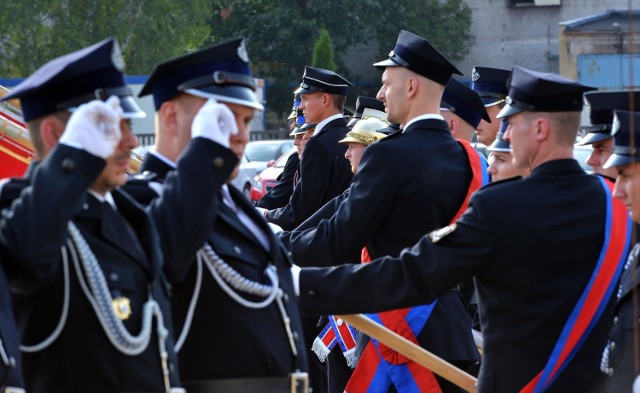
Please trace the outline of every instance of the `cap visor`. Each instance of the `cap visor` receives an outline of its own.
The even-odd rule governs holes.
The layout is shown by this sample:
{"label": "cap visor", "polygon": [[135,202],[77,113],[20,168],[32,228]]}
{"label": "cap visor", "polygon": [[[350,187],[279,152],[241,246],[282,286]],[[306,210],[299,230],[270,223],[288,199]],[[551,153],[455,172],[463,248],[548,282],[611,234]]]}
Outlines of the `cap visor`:
{"label": "cap visor", "polygon": [[346,137],[341,140],[337,142],[342,144],[349,143],[362,143],[362,142],[355,139],[351,137]]}
{"label": "cap visor", "polygon": [[[612,154],[603,166],[604,169],[612,168],[614,167],[628,164],[632,162],[632,160],[630,156],[616,154]],[[634,158],[633,162],[640,162],[637,158]]]}
{"label": "cap visor", "polygon": [[244,106],[263,111],[264,109],[263,105],[258,100],[254,92],[250,88],[239,86],[228,86],[222,87],[213,85],[197,88],[199,89],[187,89],[183,92],[196,96],[204,98],[213,98],[221,102],[235,104]]}
{"label": "cap visor", "polygon": [[294,94],[310,94],[322,91],[320,89],[309,86],[309,88],[306,88],[300,87],[294,91]]}
{"label": "cap visor", "polygon": [[373,64],[373,66],[378,68],[391,67],[398,67],[401,65],[395,62],[390,59],[388,59],[386,60],[380,61],[376,63]]}
{"label": "cap visor", "polygon": [[120,104],[123,110],[123,117],[127,119],[136,118],[145,118],[146,114],[141,108],[136,101],[132,96],[128,96],[124,97],[120,97]]}
{"label": "cap visor", "polygon": [[490,107],[499,103],[504,100],[492,97],[481,97],[481,100],[484,106],[486,107]]}
{"label": "cap visor", "polygon": [[507,118],[518,113],[522,112],[522,110],[508,104],[498,113],[497,118],[500,119]]}
{"label": "cap visor", "polygon": [[489,151],[502,152],[511,152],[511,150],[510,143],[503,141],[499,140],[495,140],[491,145],[487,147],[488,152]]}
{"label": "cap visor", "polygon": [[589,133],[584,137],[582,138],[579,144],[580,145],[584,146],[585,145],[589,145],[594,143],[612,138],[611,134],[605,133]]}

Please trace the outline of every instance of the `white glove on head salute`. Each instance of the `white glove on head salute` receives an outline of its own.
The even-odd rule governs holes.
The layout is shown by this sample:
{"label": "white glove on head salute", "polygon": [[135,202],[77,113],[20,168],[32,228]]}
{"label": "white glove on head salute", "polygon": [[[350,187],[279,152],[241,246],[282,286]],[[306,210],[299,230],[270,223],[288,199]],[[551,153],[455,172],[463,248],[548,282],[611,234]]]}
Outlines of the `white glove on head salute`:
{"label": "white glove on head salute", "polygon": [[114,152],[121,139],[120,121],[122,117],[122,110],[120,106],[120,99],[116,96],[111,96],[107,101],[95,100],[79,106],[73,113],[70,118],[63,134],[59,142],[74,147],[82,149],[93,155],[106,159]]}
{"label": "white glove on head salute", "polygon": [[203,137],[211,140],[225,147],[229,148],[229,139],[231,135],[237,135],[238,129],[233,112],[225,104],[220,104],[214,99],[208,99],[206,103],[200,108],[193,121],[191,129],[191,134],[192,138],[199,137]]}

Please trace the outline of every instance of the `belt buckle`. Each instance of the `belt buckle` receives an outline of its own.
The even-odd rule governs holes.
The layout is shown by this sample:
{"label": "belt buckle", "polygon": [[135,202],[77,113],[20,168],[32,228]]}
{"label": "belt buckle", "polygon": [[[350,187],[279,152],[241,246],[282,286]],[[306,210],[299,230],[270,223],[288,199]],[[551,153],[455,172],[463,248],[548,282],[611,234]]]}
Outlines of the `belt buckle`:
{"label": "belt buckle", "polygon": [[290,388],[291,393],[309,393],[309,376],[307,372],[294,372],[290,374],[291,380],[291,390]]}
{"label": "belt buckle", "polygon": [[22,388],[15,387],[9,386],[5,386],[7,387],[1,388],[2,393],[26,393],[26,391]]}

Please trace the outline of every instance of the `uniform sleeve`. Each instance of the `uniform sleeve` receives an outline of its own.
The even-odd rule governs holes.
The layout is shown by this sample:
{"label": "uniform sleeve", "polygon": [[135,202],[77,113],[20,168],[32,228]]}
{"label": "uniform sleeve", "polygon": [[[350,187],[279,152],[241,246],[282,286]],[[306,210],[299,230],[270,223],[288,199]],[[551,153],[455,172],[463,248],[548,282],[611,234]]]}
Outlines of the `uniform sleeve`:
{"label": "uniform sleeve", "polygon": [[19,293],[26,294],[37,291],[39,287],[48,283],[48,278],[53,276],[60,268],[60,248],[65,244],[67,236],[66,228],[69,221],[81,209],[86,200],[86,191],[99,175],[105,166],[105,161],[82,150],[59,144],[46,159],[41,162],[35,171],[31,183],[9,207],[3,210],[0,219],[0,244],[2,248],[3,262],[13,290]]}
{"label": "uniform sleeve", "polygon": [[294,187],[293,184],[294,174],[298,167],[299,161],[297,152],[293,152],[288,159],[282,172],[278,177],[278,183],[270,190],[257,202],[256,206],[271,210],[284,206],[287,204],[293,192]]}
{"label": "uniform sleeve", "polygon": [[353,265],[345,265],[329,268],[303,268],[300,274],[300,301],[303,311],[310,314],[347,314],[382,311],[407,307],[431,302],[460,282],[475,275],[480,275],[488,268],[493,248],[490,233],[491,229],[490,220],[480,210],[481,203],[474,196],[468,210],[457,222],[457,229],[434,244],[426,234],[416,245],[402,251],[399,257],[384,257],[367,264]]}
{"label": "uniform sleeve", "polygon": [[203,244],[214,222],[219,204],[216,196],[223,184],[227,181],[239,160],[232,151],[212,141],[202,138],[194,138],[177,163],[177,170],[170,173],[165,180],[161,196],[153,201],[147,208],[156,224],[160,237],[165,258],[165,272],[170,281],[179,280],[188,269],[188,263]]}
{"label": "uniform sleeve", "polygon": [[348,196],[332,217],[319,223],[317,227],[298,232],[291,236],[290,247],[294,261],[303,266],[326,266],[343,263],[352,262],[352,256],[360,252],[370,238],[384,222],[396,197],[397,181],[395,161],[383,143],[371,145],[365,149],[357,172],[350,187]]}
{"label": "uniform sleeve", "polygon": [[331,179],[331,160],[330,153],[326,146],[318,140],[311,138],[305,146],[304,154],[300,163],[300,179],[287,205],[283,207],[270,211],[267,216],[268,221],[278,225],[285,230],[289,231],[294,229],[323,205],[322,200],[324,192],[329,186]]}

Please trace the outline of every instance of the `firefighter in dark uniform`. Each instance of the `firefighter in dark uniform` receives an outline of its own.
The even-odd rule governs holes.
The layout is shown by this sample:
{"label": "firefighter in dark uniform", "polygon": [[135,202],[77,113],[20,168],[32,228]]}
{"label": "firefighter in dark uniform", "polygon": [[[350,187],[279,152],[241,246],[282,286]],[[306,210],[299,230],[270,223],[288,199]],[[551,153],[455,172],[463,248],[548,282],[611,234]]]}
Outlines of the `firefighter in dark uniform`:
{"label": "firefighter in dark uniform", "polygon": [[[265,221],[246,198],[234,188],[225,184],[215,189],[215,221],[207,230],[207,239],[201,243],[199,251],[182,260],[169,261],[165,269],[173,288],[173,304],[176,344],[183,386],[190,392],[290,392],[292,379],[302,388],[307,367],[306,349],[303,344],[300,317],[290,275],[290,261]],[[157,65],[141,91],[141,96],[152,94],[156,110],[158,142],[142,164],[142,171],[147,170],[152,160],[159,179],[176,167],[172,161],[181,154],[180,143],[199,128],[208,128],[193,115],[211,98],[233,111],[239,132],[221,143],[239,160],[248,141],[248,125],[255,111],[263,108],[255,94],[255,83],[251,73],[244,39],[233,39]],[[236,175],[236,171],[220,175],[220,182],[227,182]]]}
{"label": "firefighter in dark uniform", "polygon": [[[535,391],[537,387],[550,392],[587,392],[594,388],[594,377],[599,371],[601,350],[605,345],[613,301],[610,290],[625,259],[629,232],[629,222],[624,205],[612,198],[609,186],[599,178],[585,173],[573,157],[573,146],[580,123],[583,93],[591,88],[554,74],[539,73],[516,66],[513,71],[507,104],[499,116],[509,122],[505,137],[511,144],[516,166],[532,168],[532,174],[525,178],[496,182],[479,190],[471,198],[468,210],[455,223],[425,235],[411,248],[406,249],[397,257],[384,257],[364,266],[302,269],[296,281],[304,311],[341,313],[368,312],[430,302],[464,279],[475,276],[484,343],[482,365],[478,381],[478,392],[496,392]],[[589,314],[595,308],[603,312]]]}
{"label": "firefighter in dark uniform", "polygon": [[[129,118],[143,115],[125,84],[122,59],[116,40],[107,40],[50,61],[14,89],[5,99],[19,98],[40,161],[31,166],[27,180],[8,182],[1,194],[5,209],[0,241],[7,251],[6,264],[15,298],[16,315],[21,327],[25,378],[29,392],[181,392],[174,344],[168,285],[160,269],[168,259],[195,252],[198,240],[207,235],[198,229],[213,221],[209,214],[217,172],[230,172],[233,166],[224,163],[224,159],[235,160],[221,153],[207,135],[195,139],[179,165],[190,177],[168,179],[169,190],[147,212],[118,187],[126,183],[130,152],[138,143],[129,126]],[[198,206],[188,217],[186,209],[164,209],[168,206]],[[175,230],[181,219],[192,225]],[[217,118],[212,120],[212,129],[219,129]],[[221,163],[211,171],[211,161]]]}
{"label": "firefighter in dark uniform", "polygon": [[[273,186],[270,190],[258,200],[255,206],[269,210],[285,206],[288,202],[292,194],[295,187],[294,179],[300,163],[300,152],[297,151],[290,154],[281,173],[277,178],[277,184]],[[288,119],[292,121],[291,127],[293,128],[289,136],[296,138],[301,138],[307,131],[299,129],[305,122],[303,111],[299,109],[300,97],[296,93],[292,110]]]}
{"label": "firefighter in dark uniform", "polygon": [[441,102],[441,114],[447,123],[454,138],[471,142],[473,136],[478,125],[483,121],[491,121],[483,103],[477,92],[476,92],[461,82],[452,78],[449,81],[445,89]]}
{"label": "firefighter in dark uniform", "polygon": [[476,128],[477,141],[487,147],[491,145],[496,138],[499,131],[500,121],[497,116],[501,109],[506,105],[505,100],[508,93],[507,85],[507,81],[510,74],[509,70],[496,68],[475,66],[472,71],[472,81],[471,88],[478,93],[488,113],[490,120],[483,119]]}
{"label": "firefighter in dark uniform", "polygon": [[[403,129],[366,148],[348,195],[331,219],[322,221],[317,227],[292,235],[290,241],[290,250],[297,264],[305,266],[327,266],[349,262],[346,258],[365,246],[372,259],[389,255],[398,255],[402,249],[416,243],[426,232],[449,224],[465,201],[473,175],[466,149],[453,138],[447,124],[440,114],[440,103],[445,87],[453,73],[460,73],[446,58],[421,37],[406,31],[401,31],[395,48],[387,59],[374,65],[385,69],[382,79],[383,85],[377,97],[385,103],[388,121],[403,124]],[[428,320],[417,336],[420,344],[437,355],[466,368],[478,361],[479,356],[471,334],[471,322],[460,294],[457,290],[451,290],[440,297]],[[454,386],[443,380],[439,380],[441,388],[456,390]]]}
{"label": "firefighter in dark uniform", "polygon": [[[638,270],[638,263],[640,251],[640,243],[636,243],[629,255],[622,273],[620,283],[614,290],[615,303],[614,314],[608,340],[603,353],[601,369],[607,376],[606,392],[640,392],[640,371],[637,367],[640,348],[636,339],[640,326],[638,315],[638,289],[640,285]],[[613,138],[613,153],[605,164],[605,168],[613,168],[618,172],[613,196],[619,199],[628,207],[630,217],[636,224],[640,223],[640,193],[638,193],[640,182],[640,112],[616,110],[611,131]],[[629,106],[628,102],[621,102],[625,106]],[[629,98],[629,92],[625,92],[626,97]]]}
{"label": "firefighter in dark uniform", "polygon": [[300,179],[288,204],[272,211],[263,211],[266,219],[286,230],[292,230],[315,212],[324,204],[348,188],[352,178],[352,174],[348,162],[344,160],[345,147],[336,142],[345,137],[347,130],[347,121],[343,114],[344,101],[351,83],[332,71],[306,66],[300,87],[293,93],[301,95],[301,107],[307,123],[317,124],[314,135],[306,144],[304,154],[300,164]]}
{"label": "firefighter in dark uniform", "polygon": [[593,150],[586,162],[592,169],[594,173],[604,176],[614,181],[616,177],[616,169],[613,167],[604,168],[604,165],[612,153],[613,138],[611,132],[613,113],[615,109],[623,110],[640,111],[640,91],[633,92],[625,91],[597,91],[585,93],[585,102],[591,124],[583,127],[580,132],[586,135],[581,139],[580,145],[590,145]]}

